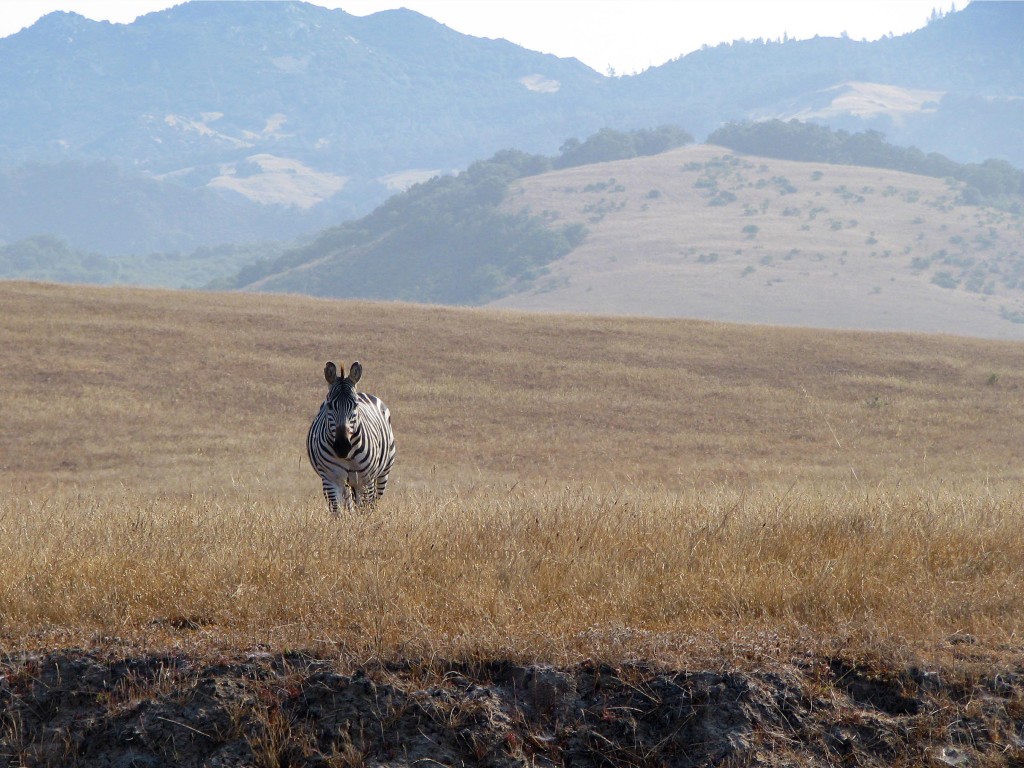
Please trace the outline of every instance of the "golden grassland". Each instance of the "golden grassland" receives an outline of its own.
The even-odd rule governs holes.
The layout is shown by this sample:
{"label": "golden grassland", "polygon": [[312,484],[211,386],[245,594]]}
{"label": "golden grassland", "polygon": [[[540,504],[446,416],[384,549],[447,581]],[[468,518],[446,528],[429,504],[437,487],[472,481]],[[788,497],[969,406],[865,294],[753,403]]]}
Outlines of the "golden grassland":
{"label": "golden grassland", "polygon": [[[258,295],[186,293],[0,282],[0,342],[4,349],[0,475],[0,621],[5,644],[140,642],[346,648],[358,656],[474,658],[483,655],[564,662],[586,657],[686,659],[731,641],[776,646],[838,642],[922,648],[959,634],[994,648],[1019,646],[1024,610],[1024,534],[1020,525],[1024,402],[1021,344],[935,336],[829,332],[682,321],[525,314]],[[363,385],[391,407],[400,454],[388,496],[370,513],[331,518],[304,454],[304,435],[325,391],[321,370],[326,359],[363,362]]]}
{"label": "golden grassland", "polygon": [[948,180],[859,166],[789,161],[745,155],[712,145],[695,145],[654,156],[570,168],[518,180],[503,205],[510,212],[526,211],[557,223],[583,223],[588,233],[582,245],[552,264],[531,290],[513,293],[494,302],[495,306],[532,310],[598,312],[836,328],[960,333],[1021,341],[1024,325],[1014,321],[1024,310],[1020,279],[1024,249],[1024,218],[995,208],[957,203],[964,186]]}

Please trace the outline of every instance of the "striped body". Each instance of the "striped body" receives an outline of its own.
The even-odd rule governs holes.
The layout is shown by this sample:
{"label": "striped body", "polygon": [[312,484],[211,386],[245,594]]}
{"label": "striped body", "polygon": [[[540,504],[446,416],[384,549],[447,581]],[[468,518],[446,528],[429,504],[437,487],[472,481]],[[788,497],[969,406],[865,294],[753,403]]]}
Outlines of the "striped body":
{"label": "striped body", "polygon": [[379,398],[356,390],[355,385],[361,375],[361,365],[354,362],[348,377],[339,376],[332,362],[326,365],[325,374],[329,387],[327,396],[311,426],[307,438],[307,451],[311,464],[322,480],[323,492],[333,513],[337,514],[342,503],[349,512],[357,506],[371,505],[385,492],[396,451],[389,410]]}

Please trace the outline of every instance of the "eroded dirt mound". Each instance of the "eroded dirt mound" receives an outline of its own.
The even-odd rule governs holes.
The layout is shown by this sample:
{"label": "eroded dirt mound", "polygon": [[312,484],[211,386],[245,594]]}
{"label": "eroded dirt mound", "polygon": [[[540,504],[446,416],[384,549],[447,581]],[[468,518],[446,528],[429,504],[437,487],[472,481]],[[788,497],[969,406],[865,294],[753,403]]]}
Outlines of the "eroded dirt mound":
{"label": "eroded dirt mound", "polygon": [[221,659],[173,655],[115,658],[96,652],[66,650],[47,654],[27,654],[0,659],[0,765],[137,766],[310,766],[431,764],[598,766],[760,764],[927,765],[1024,764],[1024,663],[939,672],[911,667],[894,671],[842,658],[810,657],[756,671],[669,671],[638,664],[616,666],[588,663],[564,669],[497,662],[471,665],[407,664],[356,669],[335,660],[296,655],[257,654]]}

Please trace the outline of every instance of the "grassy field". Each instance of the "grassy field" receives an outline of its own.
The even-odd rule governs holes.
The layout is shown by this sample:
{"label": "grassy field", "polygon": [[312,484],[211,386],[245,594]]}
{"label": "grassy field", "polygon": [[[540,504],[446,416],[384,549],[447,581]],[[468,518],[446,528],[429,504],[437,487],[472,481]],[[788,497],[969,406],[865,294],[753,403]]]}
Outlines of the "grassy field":
{"label": "grassy field", "polygon": [[960,203],[964,186],[947,180],[867,167],[789,161],[742,155],[719,146],[688,146],[661,155],[571,168],[519,180],[503,205],[509,210],[543,215],[555,224],[580,223],[588,228],[586,240],[568,256],[555,262],[531,290],[497,300],[496,307],[694,318],[778,325],[955,333],[1015,340],[1024,339],[1024,218],[997,208]]}
{"label": "grassy field", "polygon": [[[686,660],[735,642],[775,647],[841,642],[921,649],[959,633],[989,647],[1019,644],[1024,608],[1024,535],[1020,527],[1024,401],[1021,344],[950,337],[828,332],[662,320],[560,316],[317,300],[285,296],[204,294],[0,282],[0,342],[4,350],[0,460],[0,623],[8,647],[109,641],[210,646],[342,647],[365,657],[508,658],[568,662],[587,657]],[[364,363],[363,386],[391,407],[400,453],[387,498],[370,514],[331,518],[304,454],[304,434],[324,395],[323,364],[327,360]]]}

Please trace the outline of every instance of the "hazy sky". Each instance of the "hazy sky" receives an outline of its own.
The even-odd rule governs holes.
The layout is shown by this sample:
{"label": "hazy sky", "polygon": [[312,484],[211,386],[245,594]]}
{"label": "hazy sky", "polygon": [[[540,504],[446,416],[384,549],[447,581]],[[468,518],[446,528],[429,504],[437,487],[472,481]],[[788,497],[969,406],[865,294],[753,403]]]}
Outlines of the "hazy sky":
{"label": "hazy sky", "polygon": [[[611,67],[619,74],[635,73],[708,45],[740,39],[810,38],[816,34],[874,40],[891,33],[899,35],[924,26],[934,8],[942,12],[967,6],[967,0],[834,0],[397,0],[317,0],[313,4],[363,15],[388,8],[409,7],[467,35],[506,39],[530,49],[579,59],[603,74]],[[10,35],[35,22],[40,16],[55,10],[73,11],[92,19],[128,23],[140,15],[180,4],[172,0],[0,0],[0,37]]]}

